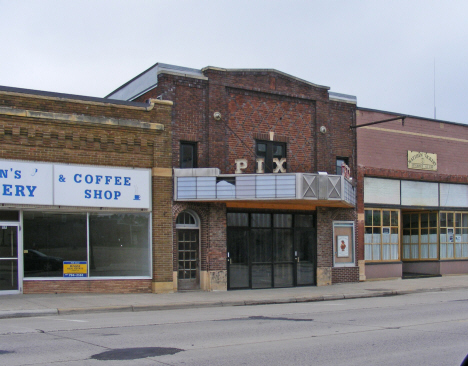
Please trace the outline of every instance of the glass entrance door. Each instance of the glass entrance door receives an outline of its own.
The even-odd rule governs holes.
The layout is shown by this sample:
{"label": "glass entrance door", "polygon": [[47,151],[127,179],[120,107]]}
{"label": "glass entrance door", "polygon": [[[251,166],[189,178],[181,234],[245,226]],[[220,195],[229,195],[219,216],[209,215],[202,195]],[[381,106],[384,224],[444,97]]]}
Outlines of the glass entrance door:
{"label": "glass entrance door", "polygon": [[18,227],[10,224],[0,224],[0,292],[10,291],[15,292],[19,291],[19,273],[18,269],[19,265],[18,256]]}
{"label": "glass entrance door", "polygon": [[315,215],[311,214],[267,213],[236,213],[227,214],[227,251],[228,289],[285,287],[309,285],[315,285],[316,247]]}
{"label": "glass entrance door", "polygon": [[294,245],[296,269],[295,268],[296,276],[296,282],[298,286],[305,285],[315,285],[315,271],[316,257],[314,249],[316,246],[316,240],[315,217],[311,215],[295,215],[295,234],[294,238],[295,242]]}
{"label": "glass entrance door", "polygon": [[178,290],[194,290],[199,288],[199,261],[198,257],[199,249],[199,240],[198,236],[199,232],[198,230],[182,229],[177,230],[178,254]]}
{"label": "glass entrance door", "polygon": [[314,269],[315,263],[315,257],[312,250],[315,246],[315,237],[316,235],[315,230],[310,230],[305,229],[301,230],[296,230],[295,241],[295,251],[296,273],[297,286],[306,285],[315,285],[315,273]]}

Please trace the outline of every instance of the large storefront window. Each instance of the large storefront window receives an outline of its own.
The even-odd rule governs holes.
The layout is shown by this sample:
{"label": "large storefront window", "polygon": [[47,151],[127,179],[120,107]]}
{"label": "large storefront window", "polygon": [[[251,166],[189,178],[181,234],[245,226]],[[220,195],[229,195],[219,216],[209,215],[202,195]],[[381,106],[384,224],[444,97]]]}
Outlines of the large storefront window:
{"label": "large storefront window", "polygon": [[89,219],[89,232],[90,276],[149,276],[149,237],[148,214],[90,214]]}
{"label": "large storefront window", "polygon": [[468,213],[464,212],[440,212],[439,219],[440,217],[440,259],[468,258]]}
{"label": "large storefront window", "polygon": [[23,245],[24,253],[24,277],[63,277],[63,261],[87,261],[87,217],[86,213],[73,214],[56,214],[37,212],[25,212],[23,217],[24,233]]}
{"label": "large storefront window", "polygon": [[365,242],[365,260],[370,261],[391,261],[399,259],[399,210],[371,209],[365,209],[365,232],[364,236]]}
{"label": "large storefront window", "polygon": [[[23,244],[24,248],[24,277],[113,277],[150,276],[149,213],[101,213],[97,214],[77,213],[57,213],[25,212],[23,216],[24,232]],[[77,268],[77,273],[73,273],[73,268]]]}
{"label": "large storefront window", "polygon": [[402,254],[403,260],[413,260],[438,259],[438,241],[437,234],[438,230],[437,225],[437,212],[422,212],[420,213],[406,213],[402,215],[403,227],[403,249]]}

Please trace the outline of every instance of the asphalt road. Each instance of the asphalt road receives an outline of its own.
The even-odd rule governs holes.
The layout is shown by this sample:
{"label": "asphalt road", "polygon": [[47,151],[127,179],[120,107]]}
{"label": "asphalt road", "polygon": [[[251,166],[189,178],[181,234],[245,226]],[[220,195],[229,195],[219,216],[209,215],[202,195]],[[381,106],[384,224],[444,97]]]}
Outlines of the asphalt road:
{"label": "asphalt road", "polygon": [[52,365],[56,366],[101,365],[337,365],[459,365],[468,352],[468,290],[413,294],[404,296],[276,305],[191,309],[128,313],[113,313],[39,317],[0,320],[0,365]]}

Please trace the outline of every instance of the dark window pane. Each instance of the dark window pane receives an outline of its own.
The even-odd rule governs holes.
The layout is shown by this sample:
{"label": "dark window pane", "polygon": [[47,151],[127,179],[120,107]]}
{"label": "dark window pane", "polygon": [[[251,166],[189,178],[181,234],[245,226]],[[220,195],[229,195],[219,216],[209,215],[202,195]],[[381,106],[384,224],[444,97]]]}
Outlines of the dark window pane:
{"label": "dark window pane", "polygon": [[0,261],[0,290],[18,290],[18,262],[15,258],[15,260],[4,260]]}
{"label": "dark window pane", "polygon": [[227,216],[227,226],[231,226],[244,227],[248,226],[248,214],[246,213],[228,213]]}
{"label": "dark window pane", "polygon": [[284,262],[293,261],[293,235],[292,230],[286,229],[279,229],[275,230],[274,229],[275,245],[273,256],[273,260],[276,262]]}
{"label": "dark window pane", "polygon": [[251,254],[252,262],[271,262],[272,258],[271,254],[272,250],[272,241],[271,230],[257,229],[252,229],[251,232],[252,241],[251,244]]}
{"label": "dark window pane", "polygon": [[292,227],[292,215],[290,214],[274,214],[274,227],[281,228],[285,228]]}
{"label": "dark window pane", "polygon": [[294,234],[295,246],[294,250],[296,251],[298,262],[296,262],[296,275],[297,285],[313,285],[315,280],[314,268],[315,260],[314,251],[316,239],[316,235],[315,230],[300,229],[296,229]]}
{"label": "dark window pane", "polygon": [[454,213],[450,212],[448,213],[447,214],[447,227],[453,227],[454,225],[453,214]]}
{"label": "dark window pane", "polygon": [[446,213],[442,212],[440,214],[440,225],[441,227],[445,227],[447,226],[446,223],[447,225]]}
{"label": "dark window pane", "polygon": [[293,285],[293,264],[275,264],[274,267],[274,286],[277,287],[292,287]]}
{"label": "dark window pane", "polygon": [[464,213],[462,215],[462,227],[466,227],[464,228],[468,227],[468,214]]}
{"label": "dark window pane", "polygon": [[273,148],[273,153],[274,157],[279,158],[284,157],[284,150],[282,145],[274,145]]}
{"label": "dark window pane", "polygon": [[348,158],[338,157],[336,159],[336,173],[337,175],[341,175],[342,173],[342,165],[344,162],[344,164],[348,165]]}
{"label": "dark window pane", "polygon": [[385,210],[383,211],[382,212],[382,225],[385,226],[390,226],[390,211]]}
{"label": "dark window pane", "polygon": [[396,211],[391,211],[391,226],[398,226],[398,212]]}
{"label": "dark window pane", "polygon": [[372,226],[372,210],[365,210],[365,226]]}
{"label": "dark window pane", "polygon": [[63,261],[87,261],[86,214],[53,214],[38,212],[25,212],[23,216],[24,230],[24,277],[63,277]]}
{"label": "dark window pane", "polygon": [[373,213],[373,226],[380,226],[381,224],[381,214],[379,210],[374,210]]}
{"label": "dark window pane", "polygon": [[251,224],[252,227],[271,227],[271,214],[260,214],[252,213],[251,216],[252,223]]}
{"label": "dark window pane", "polygon": [[87,223],[86,214],[54,214],[38,212],[25,212],[23,216],[24,230],[24,277],[63,277],[63,261],[87,261]]}
{"label": "dark window pane", "polygon": [[10,211],[6,210],[8,211],[0,211],[0,221],[19,221],[19,212],[17,211]]}
{"label": "dark window pane", "polygon": [[17,258],[18,254],[18,247],[17,236],[18,228],[15,226],[4,226],[0,228],[0,258]]}
{"label": "dark window pane", "polygon": [[231,289],[238,288],[245,288],[249,287],[249,275],[248,252],[248,238],[249,230],[240,229],[228,229],[227,238],[227,244],[230,262],[229,263],[229,285]]}
{"label": "dark window pane", "polygon": [[315,226],[315,216],[313,215],[295,215],[295,227],[310,228],[314,228]]}
{"label": "dark window pane", "polygon": [[411,226],[411,215],[409,214],[404,214],[402,215],[403,227],[406,228],[410,228]]}
{"label": "dark window pane", "polygon": [[429,214],[427,213],[422,213],[420,214],[421,218],[421,225],[422,229],[424,226],[424,228],[428,227],[429,223]]}
{"label": "dark window pane", "polygon": [[196,222],[193,216],[189,213],[184,211],[178,215],[176,222],[176,224],[181,225],[196,225]]}
{"label": "dark window pane", "polygon": [[150,262],[149,257],[150,253],[149,236],[149,215],[145,213],[136,213],[132,214],[91,214],[89,217],[89,231],[90,241],[89,245],[90,263],[90,276],[150,276]]}
{"label": "dark window pane", "polygon": [[266,265],[260,264],[262,265],[252,265],[252,288],[272,288],[272,267],[270,264]]}
{"label": "dark window pane", "polygon": [[191,143],[181,142],[180,147],[180,168],[197,168],[196,143]]}

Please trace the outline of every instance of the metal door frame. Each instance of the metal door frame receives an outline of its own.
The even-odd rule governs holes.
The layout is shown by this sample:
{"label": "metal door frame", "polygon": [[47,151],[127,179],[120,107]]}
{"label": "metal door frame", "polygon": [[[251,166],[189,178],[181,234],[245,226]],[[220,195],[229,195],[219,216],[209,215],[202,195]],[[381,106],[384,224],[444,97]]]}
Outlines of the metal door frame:
{"label": "metal door frame", "polygon": [[[23,290],[23,256],[22,245],[23,241],[22,234],[22,227],[20,222],[13,221],[0,221],[0,226],[15,227],[17,228],[17,244],[16,242],[17,248],[17,272],[18,290],[0,290],[0,295],[20,294]],[[4,260],[10,260],[5,258]]]}
{"label": "metal door frame", "polygon": [[[251,214],[256,213],[264,213],[272,215],[272,223],[270,227],[265,229],[269,230],[272,234],[271,241],[271,250],[273,251],[276,245],[276,239],[274,235],[273,219],[273,215],[284,213],[295,215],[314,215],[314,227],[301,228],[291,227],[292,233],[292,245],[291,249],[292,253],[292,260],[293,282],[292,286],[282,287],[275,287],[274,277],[275,273],[275,263],[272,252],[271,263],[271,287],[267,287],[270,289],[309,286],[317,286],[317,280],[316,274],[317,266],[317,217],[316,213],[306,213],[295,211],[291,212],[279,211],[272,211],[250,210],[234,210],[229,212],[236,213],[248,213],[248,226],[240,227],[226,227],[226,239],[227,259],[226,263],[227,269],[227,290],[233,290],[252,289],[252,268],[251,247],[251,237],[253,229],[251,225]],[[230,261],[229,234],[230,229],[231,231],[246,230],[248,233],[247,237],[248,242],[247,246],[248,258],[249,284],[249,287],[242,287],[230,288],[230,278],[231,274],[230,267]],[[297,263],[298,258],[296,255],[297,250],[296,243],[296,235],[302,230],[313,232],[314,239],[311,248],[313,260],[313,271],[312,284],[298,284],[297,277]]]}

